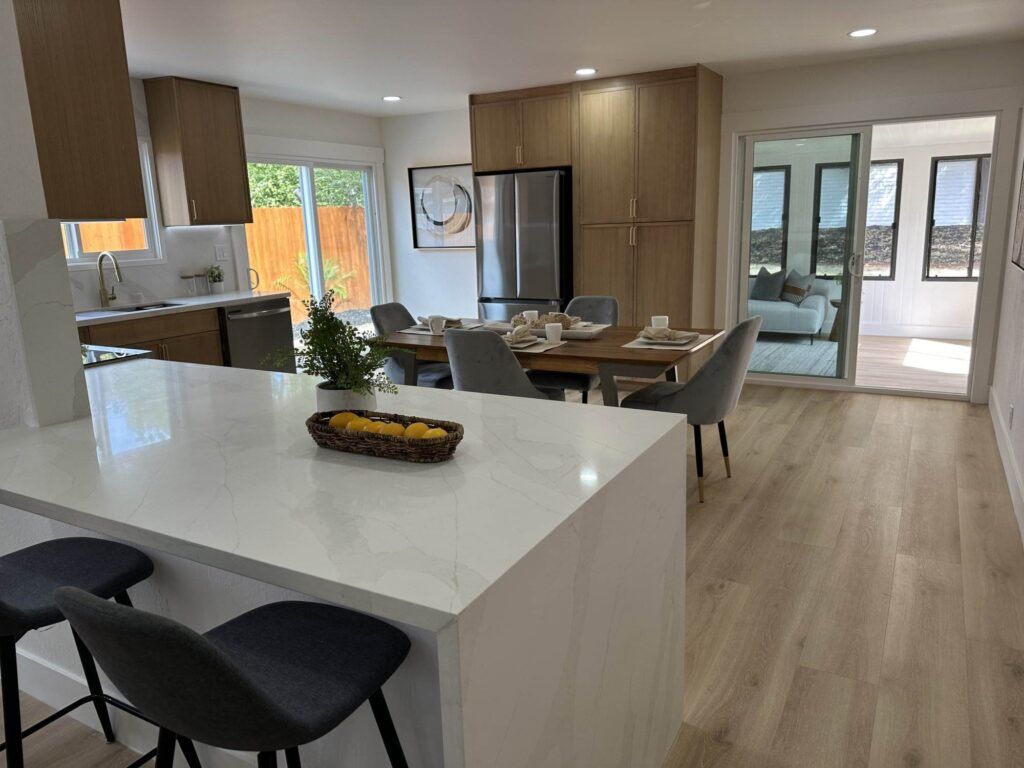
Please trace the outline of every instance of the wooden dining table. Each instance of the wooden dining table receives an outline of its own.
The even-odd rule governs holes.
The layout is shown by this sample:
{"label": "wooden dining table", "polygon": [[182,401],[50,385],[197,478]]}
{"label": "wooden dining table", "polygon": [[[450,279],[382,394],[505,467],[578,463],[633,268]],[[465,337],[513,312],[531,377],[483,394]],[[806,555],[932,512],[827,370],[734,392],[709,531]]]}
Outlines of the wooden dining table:
{"label": "wooden dining table", "polygon": [[[688,349],[642,348],[627,348],[622,346],[635,339],[642,328],[627,326],[610,326],[591,339],[568,339],[560,346],[547,351],[531,352],[529,348],[513,352],[524,368],[535,370],[596,374],[600,376],[603,401],[605,405],[617,406],[619,402],[616,376],[655,378],[664,373],[669,381],[676,381],[676,368],[692,356],[708,349],[722,338],[725,332],[720,329],[691,329],[705,336],[696,344]],[[384,341],[387,346],[414,352],[416,362],[447,362],[448,358],[442,335],[432,335],[420,333],[398,332],[389,335]],[[404,365],[405,384],[416,385],[416,365]],[[493,332],[480,327],[480,332]]]}

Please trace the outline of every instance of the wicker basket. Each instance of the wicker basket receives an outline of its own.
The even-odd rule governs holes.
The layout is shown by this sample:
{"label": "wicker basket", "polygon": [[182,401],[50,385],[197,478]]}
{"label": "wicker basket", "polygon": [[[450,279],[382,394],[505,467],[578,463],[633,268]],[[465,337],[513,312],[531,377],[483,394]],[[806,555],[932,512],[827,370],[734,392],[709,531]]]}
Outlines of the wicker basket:
{"label": "wicker basket", "polygon": [[406,426],[414,422],[424,422],[430,427],[441,427],[449,433],[444,438],[416,439],[356,431],[337,431],[328,425],[330,418],[341,411],[327,411],[315,413],[307,419],[306,426],[313,440],[321,447],[334,450],[420,463],[437,463],[451,459],[464,434],[463,426],[459,423],[365,410],[352,410],[356,415],[376,420],[383,420],[401,423]]}

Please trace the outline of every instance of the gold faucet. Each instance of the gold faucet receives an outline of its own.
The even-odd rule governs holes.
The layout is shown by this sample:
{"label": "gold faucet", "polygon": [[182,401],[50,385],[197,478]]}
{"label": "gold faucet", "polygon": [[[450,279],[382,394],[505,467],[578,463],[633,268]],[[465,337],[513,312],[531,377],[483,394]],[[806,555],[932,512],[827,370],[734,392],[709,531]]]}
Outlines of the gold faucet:
{"label": "gold faucet", "polygon": [[105,258],[109,258],[114,267],[114,274],[115,278],[118,283],[123,282],[123,276],[118,262],[115,256],[109,251],[104,251],[99,254],[97,261],[97,267],[99,275],[99,286],[101,305],[103,307],[109,307],[111,302],[117,299],[113,284],[108,292],[104,276],[103,267],[103,262]]}

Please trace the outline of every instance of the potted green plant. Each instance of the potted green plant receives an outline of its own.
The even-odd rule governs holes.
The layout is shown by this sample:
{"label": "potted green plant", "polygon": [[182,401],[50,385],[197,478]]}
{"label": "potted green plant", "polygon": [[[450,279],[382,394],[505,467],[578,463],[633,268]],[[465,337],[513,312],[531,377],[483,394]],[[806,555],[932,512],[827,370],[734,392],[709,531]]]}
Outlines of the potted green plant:
{"label": "potted green plant", "polygon": [[356,410],[373,410],[376,406],[376,391],[395,393],[398,389],[387,377],[381,368],[391,352],[375,337],[362,333],[354,326],[341,320],[333,310],[334,290],[327,292],[320,300],[312,299],[303,302],[309,317],[308,323],[300,332],[300,347],[279,354],[295,357],[299,370],[322,380],[317,386],[317,411]]}
{"label": "potted green plant", "polygon": [[222,294],[224,291],[224,272],[222,267],[218,265],[212,265],[206,269],[206,277],[212,294]]}

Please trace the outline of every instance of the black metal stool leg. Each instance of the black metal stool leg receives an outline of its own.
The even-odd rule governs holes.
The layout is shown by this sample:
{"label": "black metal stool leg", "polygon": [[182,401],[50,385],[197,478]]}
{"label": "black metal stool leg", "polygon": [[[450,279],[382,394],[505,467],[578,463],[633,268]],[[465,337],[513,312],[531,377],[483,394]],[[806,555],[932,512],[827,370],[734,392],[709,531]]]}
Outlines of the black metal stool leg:
{"label": "black metal stool leg", "polygon": [[702,447],[701,432],[701,425],[693,424],[694,435],[696,464],[698,480],[699,502],[704,503],[704,473]]}
{"label": "black metal stool leg", "polygon": [[731,469],[725,423],[724,420],[718,423],[718,428],[720,440],[724,461],[726,467],[727,477],[731,478]]}
{"label": "black metal stool leg", "polygon": [[107,743],[113,743],[115,738],[106,704],[101,697],[103,693],[95,663],[88,649],[77,633],[72,630],[72,632],[90,694],[94,697],[93,702],[103,733]]}
{"label": "black metal stool leg", "polygon": [[189,739],[182,737],[178,737],[177,742],[185,758],[187,765],[191,768],[203,768],[194,746],[193,742]]}
{"label": "black metal stool leg", "polygon": [[287,768],[301,768],[301,763],[299,751],[297,747],[293,747],[285,750],[286,764]]}
{"label": "black metal stool leg", "polygon": [[370,704],[379,729],[388,755],[393,768],[409,768],[388,708],[382,691],[379,690],[369,697]]}
{"label": "black metal stool leg", "polygon": [[24,760],[21,729],[20,698],[17,670],[16,639],[12,637],[0,638],[0,683],[2,690],[3,717],[6,742],[4,746],[8,768],[23,768]]}
{"label": "black metal stool leg", "polygon": [[262,752],[258,754],[258,768],[276,768],[277,764],[277,759],[276,752]]}
{"label": "black metal stool leg", "polygon": [[162,727],[159,732],[156,759],[155,768],[172,768],[175,757],[176,737],[174,733]]}

